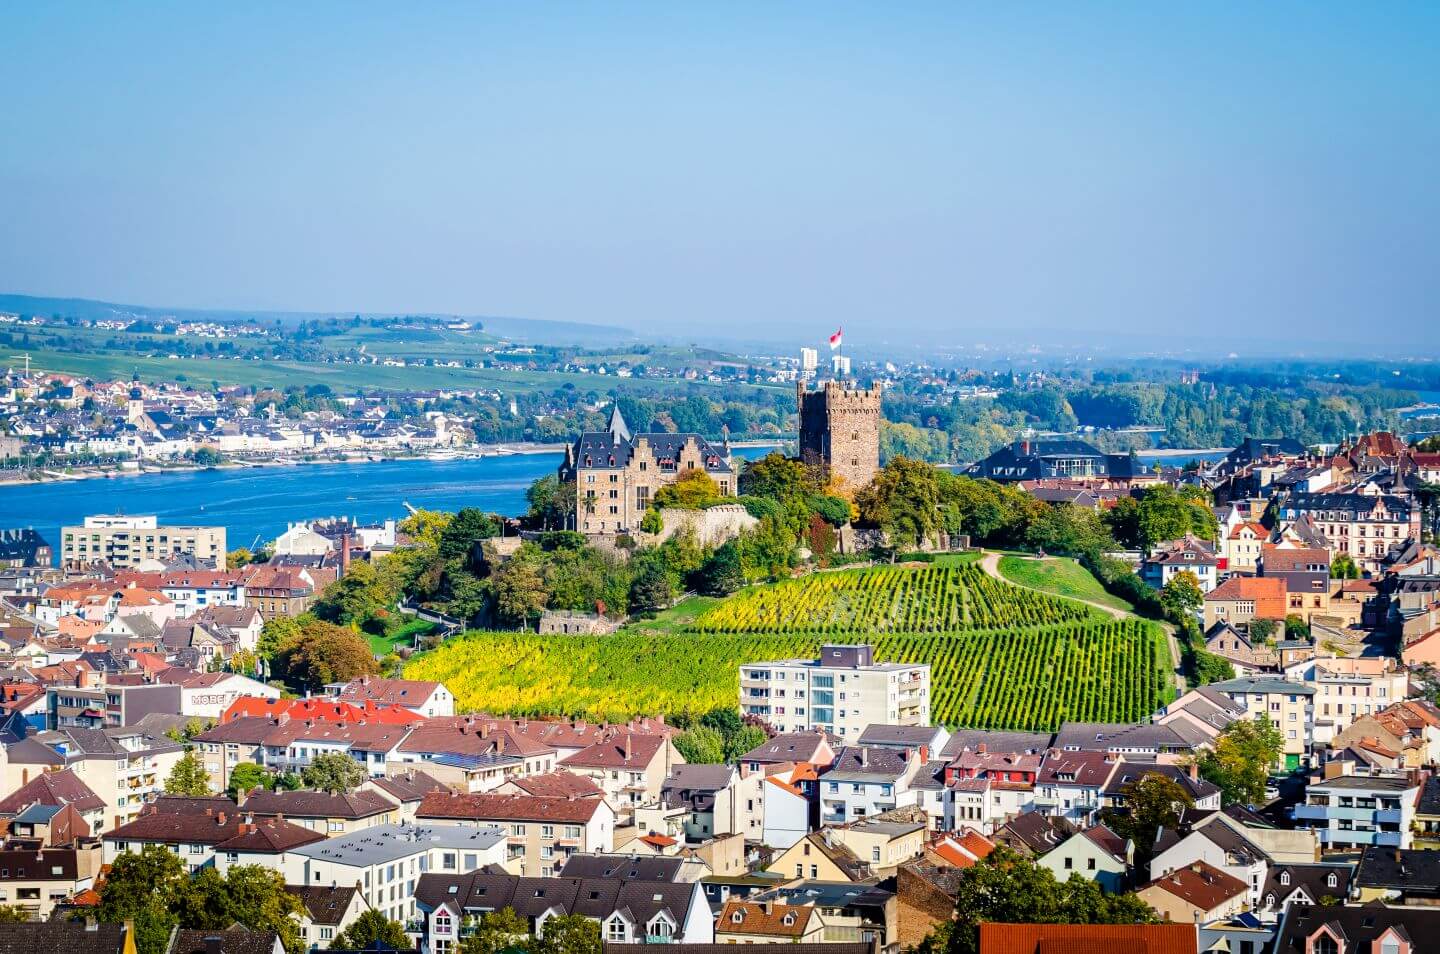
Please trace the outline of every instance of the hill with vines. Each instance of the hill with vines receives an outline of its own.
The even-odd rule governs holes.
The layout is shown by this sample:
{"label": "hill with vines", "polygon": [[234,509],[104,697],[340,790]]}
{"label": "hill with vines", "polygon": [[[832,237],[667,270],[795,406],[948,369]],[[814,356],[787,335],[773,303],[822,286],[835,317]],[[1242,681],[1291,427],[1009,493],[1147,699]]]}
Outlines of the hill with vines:
{"label": "hill with vines", "polygon": [[720,602],[683,606],[670,618],[605,635],[544,635],[510,632],[471,632],[409,662],[407,677],[445,681],[462,707],[501,713],[619,719],[638,714],[700,713],[738,703],[738,667],[745,662],[814,656],[824,642],[870,642],[881,660],[928,662],[932,668],[932,722],[985,728],[1052,729],[1065,721],[1131,721],[1143,718],[1168,699],[1172,662],[1163,632],[1153,623],[1136,618],[1114,619],[1081,604],[996,580],[974,564],[929,564],[817,573],[797,580],[750,588]]}

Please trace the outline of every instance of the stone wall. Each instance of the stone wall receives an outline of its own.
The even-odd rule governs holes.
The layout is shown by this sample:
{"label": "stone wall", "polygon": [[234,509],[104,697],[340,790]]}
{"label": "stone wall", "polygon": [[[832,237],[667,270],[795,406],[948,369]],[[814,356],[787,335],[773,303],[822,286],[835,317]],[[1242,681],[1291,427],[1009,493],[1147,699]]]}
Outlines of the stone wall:
{"label": "stone wall", "polygon": [[826,381],[819,390],[810,391],[804,382],[797,384],[797,404],[799,420],[799,451],[801,460],[807,464],[823,466],[842,488],[852,493],[869,484],[879,470],[879,432],[882,390],[878,385],[868,389],[847,388],[838,381]]}
{"label": "stone wall", "polygon": [[690,528],[703,546],[717,546],[737,536],[743,530],[752,528],[760,522],[740,504],[725,504],[702,510],[685,510],[673,508],[662,508],[659,513],[664,527],[655,537],[655,541],[663,541],[685,528]]}

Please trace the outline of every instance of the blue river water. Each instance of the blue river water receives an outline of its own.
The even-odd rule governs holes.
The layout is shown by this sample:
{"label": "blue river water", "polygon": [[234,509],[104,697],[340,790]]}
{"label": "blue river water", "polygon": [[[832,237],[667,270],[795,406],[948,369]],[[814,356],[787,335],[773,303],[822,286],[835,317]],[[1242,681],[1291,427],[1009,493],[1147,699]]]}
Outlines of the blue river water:
{"label": "blue river water", "polygon": [[[163,524],[225,525],[230,549],[272,540],[292,522],[315,518],[350,517],[364,524],[406,517],[405,502],[418,508],[452,511],[468,506],[515,517],[528,510],[524,492],[536,478],[555,472],[562,458],[558,452],[447,461],[414,460],[205,470],[123,476],[0,487],[0,527],[34,527],[58,550],[60,526],[80,523],[87,514],[156,515]],[[736,448],[735,455],[746,459],[766,454],[771,448]]]}

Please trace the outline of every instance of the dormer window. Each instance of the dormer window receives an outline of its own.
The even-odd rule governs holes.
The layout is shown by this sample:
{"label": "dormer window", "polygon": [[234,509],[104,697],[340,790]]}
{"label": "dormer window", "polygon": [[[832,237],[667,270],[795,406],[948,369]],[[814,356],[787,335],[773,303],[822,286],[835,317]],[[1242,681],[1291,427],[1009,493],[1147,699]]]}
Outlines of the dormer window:
{"label": "dormer window", "polygon": [[795,922],[795,915],[792,913],[787,913],[782,919],[784,926],[792,926]]}
{"label": "dormer window", "polygon": [[1338,876],[1332,871],[1327,877],[1327,887],[1334,888],[1338,886]]}
{"label": "dormer window", "polygon": [[744,915],[742,911],[737,910],[732,915],[732,922],[737,924],[742,923],[744,919]]}
{"label": "dormer window", "polygon": [[1279,881],[1282,886],[1288,886],[1290,883],[1290,875],[1288,871],[1280,873]]}

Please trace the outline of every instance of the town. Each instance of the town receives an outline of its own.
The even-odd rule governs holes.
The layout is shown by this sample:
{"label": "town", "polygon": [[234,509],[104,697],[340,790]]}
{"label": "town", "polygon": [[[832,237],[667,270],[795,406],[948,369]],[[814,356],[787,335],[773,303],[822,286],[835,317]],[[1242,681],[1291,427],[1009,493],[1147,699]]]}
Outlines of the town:
{"label": "town", "polygon": [[[1011,951],[1037,939],[1142,939],[1156,951],[1319,951],[1331,936],[1408,944],[1432,922],[1440,889],[1440,556],[1434,541],[1440,454],[1379,431],[1321,449],[1279,434],[1250,438],[1209,464],[1152,468],[1079,439],[1018,439],[956,473],[881,452],[882,387],[857,385],[838,360],[824,381],[811,351],[799,363],[795,452],[743,461],[701,433],[634,430],[613,404],[602,428],[572,437],[557,473],[536,483],[525,516],[420,511],[369,525],[350,518],[299,519],[257,551],[230,547],[224,526],[166,526],[154,517],[92,514],[51,540],[24,526],[0,531],[5,856],[0,912],[13,921],[56,925],[56,944],[93,929],[124,951],[374,949],[492,954],[528,935],[566,953],[639,944],[806,944],[818,951]],[[154,419],[138,388],[125,397],[129,420]]]}

